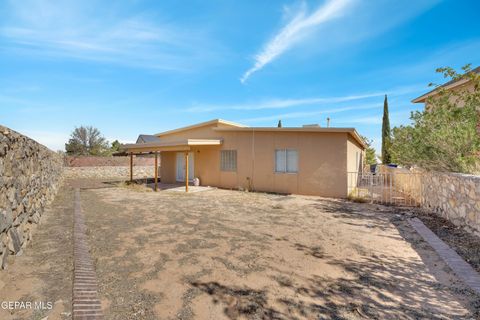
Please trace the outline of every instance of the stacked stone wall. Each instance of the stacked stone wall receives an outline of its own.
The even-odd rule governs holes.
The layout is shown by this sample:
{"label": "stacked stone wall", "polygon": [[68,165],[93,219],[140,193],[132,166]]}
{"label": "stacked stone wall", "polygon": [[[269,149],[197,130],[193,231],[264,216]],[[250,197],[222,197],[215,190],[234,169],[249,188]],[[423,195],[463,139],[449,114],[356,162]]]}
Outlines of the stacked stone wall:
{"label": "stacked stone wall", "polygon": [[429,210],[474,234],[480,236],[480,176],[466,174],[443,172],[429,172],[417,169],[410,170],[399,168],[382,168],[380,172],[390,173],[394,175],[394,183],[396,188],[403,191],[411,197],[424,208]]}
{"label": "stacked stone wall", "polygon": [[480,236],[480,176],[451,173],[446,173],[431,172],[422,174],[422,206],[434,211],[439,215],[449,220],[456,225],[460,226],[473,233]]}
{"label": "stacked stone wall", "polygon": [[[130,156],[112,156],[108,157],[92,156],[65,156],[65,163],[64,163],[66,167],[114,167],[112,166],[128,167],[130,164]],[[155,160],[153,155],[147,155],[145,156],[134,156],[133,161],[134,166],[154,166]]]}
{"label": "stacked stone wall", "polygon": [[39,223],[45,206],[53,199],[62,181],[63,157],[35,141],[8,128],[0,126],[0,267],[5,269],[8,255],[21,255],[22,251],[32,239],[32,234]]}
{"label": "stacked stone wall", "polygon": [[[67,179],[119,179],[128,180],[130,176],[130,167],[122,166],[102,166],[96,167],[89,166],[85,167],[66,167],[64,170],[64,177]],[[150,178],[154,177],[154,166],[133,166],[133,178],[138,179]]]}

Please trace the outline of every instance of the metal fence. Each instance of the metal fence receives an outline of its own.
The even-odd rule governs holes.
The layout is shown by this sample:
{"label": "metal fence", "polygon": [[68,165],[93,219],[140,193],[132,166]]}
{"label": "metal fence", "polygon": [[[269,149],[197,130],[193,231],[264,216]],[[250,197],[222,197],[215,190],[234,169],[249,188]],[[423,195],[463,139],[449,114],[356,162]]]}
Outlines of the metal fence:
{"label": "metal fence", "polygon": [[419,206],[422,201],[422,194],[421,173],[408,172],[380,172],[376,173],[366,172],[348,172],[348,194],[350,198],[374,203],[387,204],[406,206]]}

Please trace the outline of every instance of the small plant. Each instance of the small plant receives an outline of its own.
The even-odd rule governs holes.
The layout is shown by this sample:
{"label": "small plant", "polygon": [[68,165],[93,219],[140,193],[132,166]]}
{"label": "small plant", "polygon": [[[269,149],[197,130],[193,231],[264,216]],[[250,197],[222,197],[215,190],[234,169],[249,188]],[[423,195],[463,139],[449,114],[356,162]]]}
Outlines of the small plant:
{"label": "small plant", "polygon": [[353,202],[360,203],[365,203],[369,202],[369,200],[361,195],[363,193],[359,192],[359,189],[355,188],[355,189],[351,191],[347,197],[348,200]]}

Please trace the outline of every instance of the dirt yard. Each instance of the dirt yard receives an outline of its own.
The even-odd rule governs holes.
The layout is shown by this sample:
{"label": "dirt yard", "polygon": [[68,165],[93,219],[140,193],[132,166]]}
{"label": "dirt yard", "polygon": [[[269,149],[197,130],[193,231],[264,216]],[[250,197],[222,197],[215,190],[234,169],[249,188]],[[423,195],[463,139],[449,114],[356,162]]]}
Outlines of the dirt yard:
{"label": "dirt yard", "polygon": [[403,215],[387,207],[302,196],[284,196],[234,191],[216,190],[186,194],[172,191],[144,192],[141,188],[112,187],[108,188],[82,190],[81,196],[92,254],[96,264],[100,295],[106,319],[422,319],[479,318],[480,300],[451,274],[450,270],[420,237],[413,232]]}

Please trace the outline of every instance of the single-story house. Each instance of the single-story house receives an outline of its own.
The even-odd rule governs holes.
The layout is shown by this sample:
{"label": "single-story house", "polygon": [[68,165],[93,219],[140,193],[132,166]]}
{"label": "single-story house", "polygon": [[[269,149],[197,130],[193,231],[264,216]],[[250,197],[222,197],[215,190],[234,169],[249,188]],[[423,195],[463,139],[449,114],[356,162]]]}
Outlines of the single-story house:
{"label": "single-story house", "polygon": [[188,191],[188,182],[198,177],[200,185],[227,188],[271,192],[326,196],[331,197],[347,197],[350,172],[361,171],[366,145],[354,128],[325,128],[317,126],[289,127],[250,127],[219,119],[155,134],[159,141],[123,145],[124,151],[130,155],[146,153],[160,154],[161,160],[160,177],[162,183],[186,182]]}

